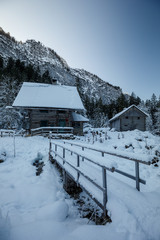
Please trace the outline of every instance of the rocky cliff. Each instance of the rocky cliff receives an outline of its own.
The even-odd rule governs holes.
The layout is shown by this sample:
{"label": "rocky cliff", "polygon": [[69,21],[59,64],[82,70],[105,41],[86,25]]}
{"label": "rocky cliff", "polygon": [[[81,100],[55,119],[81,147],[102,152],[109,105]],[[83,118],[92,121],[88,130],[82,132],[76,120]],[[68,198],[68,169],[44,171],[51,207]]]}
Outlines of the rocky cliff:
{"label": "rocky cliff", "polygon": [[117,99],[121,95],[122,91],[119,87],[116,87],[104,81],[97,76],[82,69],[74,69],[69,67],[65,60],[61,57],[53,50],[45,46],[41,43],[34,40],[28,40],[24,43],[17,41],[7,33],[0,29],[0,55],[3,60],[4,64],[7,64],[9,58],[13,58],[15,60],[19,60],[25,64],[25,66],[31,64],[34,69],[39,69],[41,75],[48,71],[52,81],[56,80],[60,84],[75,86],[77,86],[83,101],[84,101],[86,94],[91,99],[97,100],[101,99],[104,104],[108,104]]}

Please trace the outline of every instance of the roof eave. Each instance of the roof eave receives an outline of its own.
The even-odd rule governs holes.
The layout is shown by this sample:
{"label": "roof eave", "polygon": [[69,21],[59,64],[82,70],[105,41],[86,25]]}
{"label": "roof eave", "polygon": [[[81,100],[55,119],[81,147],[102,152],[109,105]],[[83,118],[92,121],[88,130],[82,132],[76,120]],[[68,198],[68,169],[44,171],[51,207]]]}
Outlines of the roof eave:
{"label": "roof eave", "polygon": [[25,106],[16,106],[12,105],[12,108],[23,109],[21,108],[26,109],[49,109],[47,110],[52,109],[50,110],[56,109],[54,110],[65,109],[72,110],[85,111],[85,109],[83,108],[71,108],[57,107],[47,107],[41,106],[37,107]]}

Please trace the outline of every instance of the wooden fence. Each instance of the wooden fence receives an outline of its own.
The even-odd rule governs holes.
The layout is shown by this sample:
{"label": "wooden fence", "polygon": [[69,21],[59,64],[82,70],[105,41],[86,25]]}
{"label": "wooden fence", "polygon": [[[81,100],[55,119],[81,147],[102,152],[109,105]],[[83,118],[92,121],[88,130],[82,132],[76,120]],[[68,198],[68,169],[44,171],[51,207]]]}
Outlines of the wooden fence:
{"label": "wooden fence", "polygon": [[0,129],[0,137],[9,136],[14,136],[15,135],[15,131],[14,130],[4,129]]}
{"label": "wooden fence", "polygon": [[[50,140],[49,153],[49,157],[51,160],[51,155],[54,154],[54,159],[61,167],[73,180],[79,184],[82,189],[86,191],[89,195],[97,204],[103,211],[104,216],[106,216],[106,204],[108,199],[107,194],[107,171],[111,172],[115,172],[136,181],[136,187],[139,192],[140,190],[140,183],[145,184],[146,184],[146,181],[140,178],[139,171],[139,163],[143,164],[150,165],[150,162],[147,162],[139,160],[132,158],[128,158],[124,156],[103,151],[83,145],[82,145],[71,143],[64,141],[65,144],[75,145],[76,146],[81,147],[84,152],[86,148],[87,149],[88,149],[102,153],[101,154],[103,158],[105,153],[106,154],[111,155],[133,161],[135,162],[135,176],[132,175],[123,171],[113,168],[115,167],[109,168],[99,163],[95,162],[90,158],[86,156],[85,155],[85,151],[83,155],[79,153],[74,149],[74,150],[69,147],[66,146],[59,143],[51,142],[51,138]],[[84,161],[88,161],[95,165],[99,166],[101,168],[102,180],[102,186],[100,185],[92,179],[89,175],[85,175],[80,168],[80,158]],[[102,191],[103,195],[103,204],[100,202],[94,197],[92,195],[89,190],[84,187],[79,181],[80,176],[82,176],[86,179],[92,184]],[[75,154],[77,159],[77,162],[76,167],[72,164],[66,158],[66,151],[70,152],[71,155]],[[76,180],[75,178],[66,168],[67,164],[69,166],[76,171],[77,175]],[[58,152],[58,148],[60,148],[63,150]],[[61,159],[62,161],[61,163],[57,158],[57,157]],[[53,147],[54,144],[54,149]]]}
{"label": "wooden fence", "polygon": [[74,146],[72,145],[82,148],[83,152],[86,149],[98,152],[100,153],[103,158],[105,154],[110,155],[124,159],[135,162],[135,176],[134,176],[130,174],[117,169],[113,170],[116,172],[119,174],[120,174],[136,181],[136,187],[139,192],[140,190],[140,183],[145,184],[146,184],[146,181],[140,178],[139,165],[140,164],[150,165],[151,163],[150,161],[146,161],[135,159],[137,158],[129,157],[117,154],[112,152],[101,150],[88,146],[75,143],[71,142],[63,141],[65,145],[66,144],[71,144],[69,145]]}
{"label": "wooden fence", "polygon": [[66,135],[67,138],[67,134],[69,139],[72,135],[73,137],[73,127],[39,127],[41,128],[31,129],[31,136],[37,135],[48,136],[49,136],[49,134],[53,137],[59,137],[63,135]]}
{"label": "wooden fence", "polygon": [[[51,158],[52,153],[54,153],[54,161],[55,159],[59,166],[60,165],[62,169],[64,169],[67,174],[85,191],[86,191],[88,195],[92,198],[103,211],[104,216],[106,216],[106,204],[108,199],[107,194],[107,171],[114,172],[114,168],[109,168],[93,161],[92,159],[88,158],[87,157],[72,150],[57,143],[51,142],[50,140],[49,155],[50,160]],[[81,171],[83,170],[80,170],[80,156],[83,162],[84,160],[84,159],[101,168],[101,170],[103,186],[102,186],[97,183],[89,176],[88,176]],[[79,181],[80,176],[82,176],[101,191],[102,191],[103,195],[103,204],[94,197],[92,195],[89,190],[84,187]],[[70,152],[72,156],[74,153],[77,157],[77,162],[76,167],[72,164],[66,159],[66,151]],[[66,165],[68,165],[73,169],[76,171],[77,175],[76,180],[75,178],[70,172],[66,170]],[[62,154],[58,153],[57,148],[59,148],[57,147],[62,148]],[[60,163],[57,159],[58,156],[62,161],[62,163]],[[55,146],[53,150],[53,145]]]}

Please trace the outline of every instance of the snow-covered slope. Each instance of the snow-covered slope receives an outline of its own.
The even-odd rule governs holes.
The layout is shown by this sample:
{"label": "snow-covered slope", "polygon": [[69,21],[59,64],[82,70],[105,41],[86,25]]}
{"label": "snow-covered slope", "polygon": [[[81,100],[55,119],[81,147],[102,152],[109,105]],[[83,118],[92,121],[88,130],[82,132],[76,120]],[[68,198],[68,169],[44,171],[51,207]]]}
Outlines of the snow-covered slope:
{"label": "snow-covered slope", "polygon": [[87,96],[95,100],[99,100],[101,97],[101,99],[104,104],[108,104],[112,101],[116,100],[120,95],[122,92],[122,90],[118,87],[116,87],[104,81],[97,76],[83,69],[71,69],[71,73],[79,78],[77,80],[77,85],[81,94],[83,97]]}
{"label": "snow-covered slope", "polygon": [[[108,239],[119,240],[126,240],[130,239],[143,240],[160,240],[160,230],[159,226],[160,220],[160,188],[159,184],[160,174],[159,161],[156,166],[153,164],[149,166],[143,165],[140,168],[140,176],[148,182],[143,186],[141,183],[141,192],[137,191],[133,180],[128,180],[113,173],[107,173],[108,199],[107,208],[111,216],[112,222],[103,226],[97,226],[91,221],[88,225],[88,220],[80,218],[77,207],[72,199],[64,192],[60,178],[55,168],[48,162],[48,152],[49,142],[47,138],[39,137],[27,137],[29,138],[16,137],[16,157],[14,157],[14,149],[13,138],[9,137],[0,138],[0,154],[6,152],[5,161],[0,164],[0,229],[0,239],[5,240],[28,240],[32,239],[37,240],[50,240],[54,239],[61,240],[86,240],[90,239],[95,240],[99,239],[104,240]],[[116,132],[107,131],[107,140],[103,139],[103,133],[97,137],[97,141],[93,143],[90,133],[85,137],[80,138],[77,142],[88,145],[92,143],[92,147],[114,150],[116,152],[122,151],[127,154],[135,154],[138,158],[141,153],[146,157],[152,157],[156,151],[160,151],[160,139],[147,132],[131,131],[120,134]],[[133,173],[134,169],[134,165],[131,161],[127,162],[119,159],[116,164],[116,168],[125,170]],[[45,165],[41,176],[36,176],[36,170],[33,161],[40,155]],[[102,157],[97,153],[97,159],[101,161]],[[95,130],[100,132],[100,128]],[[110,161],[109,157],[106,161]]]}
{"label": "snow-covered slope", "polygon": [[122,91],[119,87],[115,87],[99,78],[93,74],[81,69],[73,69],[69,67],[65,60],[58,55],[55,51],[45,46],[41,43],[34,40],[28,40],[24,43],[15,41],[14,39],[8,35],[1,29],[0,34],[0,55],[6,63],[9,57],[11,57],[15,60],[19,59],[25,63],[26,65],[29,64],[33,65],[35,69],[37,66],[40,70],[41,74],[48,70],[50,75],[52,79],[56,79],[60,83],[65,85],[69,85],[73,86],[78,85],[79,90],[81,94],[82,98],[87,94],[91,98],[98,100],[101,98],[104,104],[110,103],[112,100],[116,100],[120,95]]}

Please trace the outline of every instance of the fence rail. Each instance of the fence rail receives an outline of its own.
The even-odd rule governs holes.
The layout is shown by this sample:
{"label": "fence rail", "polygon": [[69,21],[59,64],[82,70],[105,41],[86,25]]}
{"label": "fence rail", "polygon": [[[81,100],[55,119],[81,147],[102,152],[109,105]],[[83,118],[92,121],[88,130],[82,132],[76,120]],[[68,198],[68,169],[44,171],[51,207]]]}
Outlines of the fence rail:
{"label": "fence rail", "polygon": [[100,152],[103,158],[104,156],[104,154],[110,155],[121,158],[132,161],[136,162],[135,163],[135,176],[132,175],[117,169],[114,170],[115,172],[136,181],[136,187],[139,192],[140,190],[140,183],[145,184],[146,184],[146,181],[142,179],[140,179],[139,167],[139,163],[140,164],[150,165],[151,163],[152,162],[148,161],[139,160],[135,158],[125,156],[110,152],[106,151],[104,151],[94,148],[83,145],[75,144],[77,143],[72,143],[65,141],[63,141],[65,145],[66,143],[68,144],[80,147],[84,151],[85,149],[92,150],[98,152]]}
{"label": "fence rail", "polygon": [[147,165],[150,165],[151,163],[152,162],[148,161],[139,160],[135,158],[130,157],[118,154],[111,152],[98,149],[94,148],[81,144],[79,144],[71,142],[63,141],[64,145],[65,143],[68,144],[72,146],[72,145],[80,147],[84,152],[84,149],[92,150],[97,152],[101,153],[102,157],[104,157],[104,154],[111,155],[117,157],[123,158],[128,160],[140,163]]}
{"label": "fence rail", "polygon": [[8,136],[14,136],[15,135],[15,131],[14,130],[4,129],[0,129],[0,135],[1,137]]}
{"label": "fence rail", "polygon": [[73,136],[73,127],[41,127],[39,128],[31,129],[31,136],[38,135],[47,135],[51,134],[52,136],[56,136],[64,134],[68,135],[67,134],[71,136],[72,134]]}
{"label": "fence rail", "polygon": [[26,132],[27,131],[23,129],[19,130],[15,130],[5,129],[0,129],[0,137],[11,136],[11,137],[18,136],[25,136]]}

